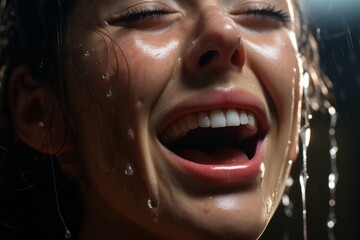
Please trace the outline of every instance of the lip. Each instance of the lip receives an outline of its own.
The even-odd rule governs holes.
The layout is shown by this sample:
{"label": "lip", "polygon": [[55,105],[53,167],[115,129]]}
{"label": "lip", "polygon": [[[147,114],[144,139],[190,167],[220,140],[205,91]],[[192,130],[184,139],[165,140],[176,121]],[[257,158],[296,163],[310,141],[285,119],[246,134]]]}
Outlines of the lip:
{"label": "lip", "polygon": [[263,162],[265,149],[265,140],[260,140],[257,145],[256,153],[252,159],[246,162],[237,162],[225,164],[202,164],[187,160],[177,155],[164,147],[165,154],[169,160],[171,167],[178,176],[183,176],[186,181],[193,181],[194,184],[202,184],[208,187],[210,183],[213,186],[247,186],[252,184],[261,174],[261,166]]}
{"label": "lip", "polygon": [[[261,166],[263,162],[266,142],[264,139],[260,139],[257,143],[255,154],[251,160],[246,161],[240,160],[236,160],[232,162],[223,162],[211,164],[204,164],[195,162],[181,157],[168,149],[160,142],[171,169],[175,170],[175,174],[184,177],[184,179],[198,183],[227,186],[238,185],[244,186],[252,184],[261,173]],[[247,110],[253,112],[257,120],[260,130],[266,134],[269,124],[265,105],[258,96],[250,92],[240,89],[231,88],[225,89],[214,90],[189,99],[176,106],[168,113],[160,124],[160,134],[170,124],[179,118],[185,115],[196,112],[219,108],[234,108]]]}

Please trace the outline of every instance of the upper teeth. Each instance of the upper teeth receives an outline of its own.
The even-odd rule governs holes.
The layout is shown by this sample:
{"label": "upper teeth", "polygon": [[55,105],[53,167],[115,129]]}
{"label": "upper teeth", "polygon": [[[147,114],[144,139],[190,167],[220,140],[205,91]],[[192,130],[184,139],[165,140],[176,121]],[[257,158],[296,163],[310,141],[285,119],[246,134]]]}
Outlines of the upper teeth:
{"label": "upper teeth", "polygon": [[227,109],[216,109],[209,111],[194,113],[187,115],[179,119],[169,126],[164,132],[161,137],[161,140],[165,142],[170,142],[175,140],[182,136],[186,135],[190,130],[198,128],[214,128],[229,127],[238,126],[242,125],[247,127],[250,131],[255,132],[257,131],[256,121],[254,117],[253,113],[242,110],[238,110],[231,108]]}

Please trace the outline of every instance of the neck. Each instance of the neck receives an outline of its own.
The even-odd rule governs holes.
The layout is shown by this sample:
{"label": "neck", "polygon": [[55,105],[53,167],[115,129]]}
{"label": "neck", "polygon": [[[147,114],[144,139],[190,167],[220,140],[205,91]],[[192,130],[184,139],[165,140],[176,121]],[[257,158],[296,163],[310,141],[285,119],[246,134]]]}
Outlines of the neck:
{"label": "neck", "polygon": [[135,227],[113,223],[100,222],[90,218],[86,216],[83,220],[79,240],[95,240],[102,239],[106,240],[119,239],[146,239],[153,240],[157,239],[157,238],[145,230],[142,231]]}

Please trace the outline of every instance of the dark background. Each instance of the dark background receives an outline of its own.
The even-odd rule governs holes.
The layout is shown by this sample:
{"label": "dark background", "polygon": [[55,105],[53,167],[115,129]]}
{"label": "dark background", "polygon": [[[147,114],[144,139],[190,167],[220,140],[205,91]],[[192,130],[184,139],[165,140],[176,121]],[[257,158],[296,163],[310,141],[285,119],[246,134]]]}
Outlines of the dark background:
{"label": "dark background", "polygon": [[[360,0],[305,0],[309,13],[309,20],[313,33],[317,35],[322,67],[333,83],[336,96],[336,107],[339,114],[338,124],[336,129],[339,148],[337,164],[339,173],[339,180],[337,185],[336,206],[336,214],[337,222],[334,228],[336,239],[360,239],[360,223],[359,219],[360,213],[360,88]],[[309,176],[307,191],[308,229],[308,239],[329,239],[326,225],[329,207],[328,203],[329,199],[328,176],[330,172],[328,126],[329,128],[329,117],[325,114],[316,114],[312,122],[312,134],[308,160]],[[302,213],[300,189],[298,178],[301,167],[301,160],[297,160],[291,173],[295,181],[293,187],[290,191],[290,196],[294,204],[294,215],[290,218],[285,216],[283,207],[279,208],[265,233],[261,239],[303,239]]]}

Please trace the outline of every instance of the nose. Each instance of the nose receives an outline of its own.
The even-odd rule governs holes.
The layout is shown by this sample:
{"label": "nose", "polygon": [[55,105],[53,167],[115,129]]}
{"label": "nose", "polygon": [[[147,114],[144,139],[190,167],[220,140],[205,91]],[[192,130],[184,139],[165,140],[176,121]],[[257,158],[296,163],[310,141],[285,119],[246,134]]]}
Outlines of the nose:
{"label": "nose", "polygon": [[215,70],[222,70],[230,68],[236,68],[237,70],[241,70],[245,62],[245,51],[239,29],[236,23],[227,14],[217,7],[213,6],[210,6],[202,9],[200,19],[198,26],[197,38],[193,42],[186,55],[184,61],[186,67],[192,71],[197,71],[209,68]]}

